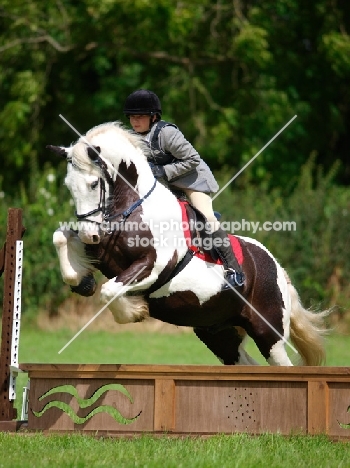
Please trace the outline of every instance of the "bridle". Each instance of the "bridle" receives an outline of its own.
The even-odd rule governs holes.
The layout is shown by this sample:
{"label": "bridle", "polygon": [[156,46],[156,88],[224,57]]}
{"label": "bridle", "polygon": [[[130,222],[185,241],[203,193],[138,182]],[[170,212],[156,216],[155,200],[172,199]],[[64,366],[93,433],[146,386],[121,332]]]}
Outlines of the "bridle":
{"label": "bridle", "polygon": [[[101,225],[102,223],[88,219],[88,217],[98,213],[102,213],[103,222],[105,226],[107,222],[108,227],[103,229],[111,231],[109,223],[114,219],[121,216],[122,218],[121,222],[123,223],[131,214],[134,210],[142,204],[144,200],[148,198],[156,186],[157,180],[155,179],[153,185],[146,195],[135,202],[128,208],[122,212],[111,215],[107,208],[106,197],[106,183],[107,181],[111,193],[113,192],[114,184],[115,183],[112,177],[108,171],[107,163],[100,157],[100,147],[96,146],[92,146],[88,144],[87,152],[90,159],[95,165],[99,167],[102,173],[102,177],[99,177],[98,181],[100,186],[100,199],[97,207],[94,209],[86,213],[80,214],[75,210],[75,215],[78,220],[83,220]],[[47,148],[65,158],[67,162],[71,164],[79,170],[79,167],[73,162],[66,149],[61,147],[48,145]]]}
{"label": "bridle", "polygon": [[[106,209],[106,193],[105,180],[106,180],[111,190],[113,189],[114,183],[113,179],[108,170],[107,164],[99,156],[97,159],[95,155],[95,159],[90,158],[101,170],[103,176],[98,179],[100,190],[100,198],[99,202],[98,207],[88,212],[83,214],[79,214],[75,211],[76,218],[79,220],[84,220],[87,222],[92,222],[98,224],[102,224],[95,221],[87,219],[90,216],[100,212],[102,213],[103,218],[105,218],[107,210]],[[92,147],[88,147],[88,154],[90,150],[95,151]],[[69,162],[74,165],[71,159]]]}
{"label": "bridle", "polygon": [[[105,217],[106,209],[106,192],[105,183],[104,179],[101,177],[99,178],[100,194],[100,200],[97,208],[94,209],[88,212],[83,214],[79,214],[75,210],[75,215],[78,220],[84,220],[88,222],[97,222],[92,220],[86,219],[90,216],[96,214],[100,212],[102,213],[103,217]],[[101,223],[96,223],[99,224]]]}
{"label": "bridle", "polygon": [[[116,218],[122,216],[121,223],[124,223],[126,219],[130,216],[133,211],[142,204],[144,200],[148,198],[155,188],[158,179],[154,179],[154,183],[150,190],[146,194],[146,195],[135,202],[128,208],[122,212],[115,214],[111,215],[107,208],[106,199],[106,195],[105,178],[111,190],[113,189],[114,185],[113,179],[109,173],[107,167],[106,163],[101,159],[98,160],[98,165],[101,169],[103,173],[104,178],[102,177],[99,178],[100,193],[100,198],[98,206],[94,209],[88,212],[83,214],[79,214],[75,211],[76,218],[79,220],[83,220],[101,225],[103,222],[104,228],[103,230],[111,232],[110,226],[106,229],[106,223],[109,223]],[[86,218],[90,216],[101,212],[103,219],[101,223]]]}

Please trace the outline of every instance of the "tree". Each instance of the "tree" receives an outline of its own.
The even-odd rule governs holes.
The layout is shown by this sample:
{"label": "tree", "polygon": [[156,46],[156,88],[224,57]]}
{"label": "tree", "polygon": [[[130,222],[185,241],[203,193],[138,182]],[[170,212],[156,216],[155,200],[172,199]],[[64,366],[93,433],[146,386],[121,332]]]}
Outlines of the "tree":
{"label": "tree", "polygon": [[138,0],[133,2],[98,0],[87,0],[77,3],[70,0],[34,0],[28,3],[4,0],[1,8],[0,75],[3,85],[0,92],[0,145],[6,172],[1,183],[4,190],[13,194],[19,181],[28,189],[31,197],[35,197],[35,176],[46,163],[56,164],[56,160],[44,150],[47,143],[67,144],[78,137],[58,116],[62,113],[80,133],[104,121],[122,119],[122,107],[125,97],[137,87],[152,88],[162,99],[165,118],[176,122],[213,169],[230,171],[232,175],[260,150],[277,131],[297,113],[298,118],[236,181],[243,186],[248,180],[273,186],[289,186],[299,172],[302,164],[312,154],[317,153],[317,162],[329,167],[337,157],[344,165],[337,181],[347,183],[350,178],[350,165],[348,161],[350,104],[348,85],[350,72],[349,5],[345,2],[288,0],[264,1],[193,0],[189,2]]}

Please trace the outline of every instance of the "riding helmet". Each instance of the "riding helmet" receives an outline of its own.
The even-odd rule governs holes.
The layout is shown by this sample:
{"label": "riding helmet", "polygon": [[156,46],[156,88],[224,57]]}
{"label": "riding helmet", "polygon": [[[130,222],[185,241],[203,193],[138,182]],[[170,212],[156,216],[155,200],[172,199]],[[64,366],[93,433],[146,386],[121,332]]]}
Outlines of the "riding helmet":
{"label": "riding helmet", "polygon": [[160,118],[162,112],[161,103],[157,95],[153,91],[143,89],[139,89],[130,94],[127,98],[124,105],[124,114],[128,116],[129,115],[151,115],[158,114]]}

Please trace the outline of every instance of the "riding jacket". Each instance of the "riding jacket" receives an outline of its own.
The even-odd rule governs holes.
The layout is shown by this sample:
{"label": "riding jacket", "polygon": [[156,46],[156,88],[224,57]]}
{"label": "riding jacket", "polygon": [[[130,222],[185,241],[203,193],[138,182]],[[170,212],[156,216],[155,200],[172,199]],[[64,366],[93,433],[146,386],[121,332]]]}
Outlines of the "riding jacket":
{"label": "riding jacket", "polygon": [[162,165],[164,168],[169,188],[174,187],[182,189],[189,189],[209,194],[217,191],[219,187],[210,169],[200,156],[193,146],[187,141],[182,133],[176,125],[161,120],[152,126],[151,131],[144,137],[150,148],[151,152],[148,158],[149,162],[158,165]]}

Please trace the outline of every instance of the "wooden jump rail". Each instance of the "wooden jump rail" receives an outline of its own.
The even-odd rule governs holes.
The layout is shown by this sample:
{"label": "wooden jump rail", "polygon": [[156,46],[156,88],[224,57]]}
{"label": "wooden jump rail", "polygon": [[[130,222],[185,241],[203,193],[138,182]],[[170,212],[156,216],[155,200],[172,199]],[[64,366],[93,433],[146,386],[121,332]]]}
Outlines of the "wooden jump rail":
{"label": "wooden jump rail", "polygon": [[123,436],[147,433],[157,434],[166,432],[175,435],[207,435],[219,433],[247,432],[253,434],[266,432],[286,434],[324,434],[337,439],[350,439],[350,367],[292,367],[242,366],[140,365],[87,365],[21,364],[21,369],[29,374],[30,382],[28,417],[28,430],[55,431],[60,432],[81,431],[88,433]]}
{"label": "wooden jump rail", "polygon": [[[80,431],[96,435],[131,436],[144,433],[183,435],[208,435],[219,433],[245,432],[255,434],[266,432],[286,434],[325,434],[334,439],[350,439],[350,367],[287,367],[249,366],[110,365],[17,364],[20,315],[20,298],[18,258],[22,254],[17,245],[23,234],[21,210],[9,209],[6,243],[0,253],[0,273],[5,273],[0,364],[0,431],[17,431],[21,425],[29,431],[62,432]],[[23,403],[28,409],[28,421],[25,425],[15,420],[13,372],[17,370],[27,372],[30,382],[29,398]]]}

